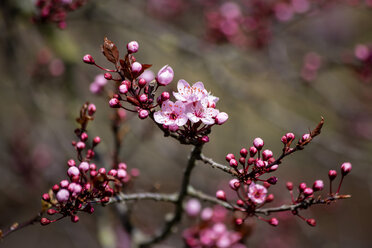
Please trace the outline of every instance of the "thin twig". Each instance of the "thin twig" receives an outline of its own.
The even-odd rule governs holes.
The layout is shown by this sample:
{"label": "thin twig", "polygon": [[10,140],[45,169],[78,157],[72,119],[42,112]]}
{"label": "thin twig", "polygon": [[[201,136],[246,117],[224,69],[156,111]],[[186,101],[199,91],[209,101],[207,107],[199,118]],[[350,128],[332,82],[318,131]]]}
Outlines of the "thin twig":
{"label": "thin twig", "polygon": [[177,201],[177,195],[176,193],[170,194],[154,193],[144,192],[145,193],[141,193],[127,194],[121,193],[111,198],[110,202],[107,204],[111,204],[119,202],[131,201],[146,200],[150,200],[168,202],[176,203]]}
{"label": "thin twig", "polygon": [[0,239],[2,239],[14,232],[24,228],[28,226],[32,225],[35,223],[40,221],[42,214],[42,212],[41,212],[36,215],[36,216],[29,220],[20,224],[19,223],[15,223],[7,230],[3,232],[0,229]]}
{"label": "thin twig", "polygon": [[207,157],[202,154],[200,154],[200,158],[197,160],[200,160],[204,162],[206,164],[208,164],[212,166],[212,168],[216,168],[228,173],[232,175],[236,176],[238,175],[236,171],[229,167],[218,163],[214,161],[210,158]]}

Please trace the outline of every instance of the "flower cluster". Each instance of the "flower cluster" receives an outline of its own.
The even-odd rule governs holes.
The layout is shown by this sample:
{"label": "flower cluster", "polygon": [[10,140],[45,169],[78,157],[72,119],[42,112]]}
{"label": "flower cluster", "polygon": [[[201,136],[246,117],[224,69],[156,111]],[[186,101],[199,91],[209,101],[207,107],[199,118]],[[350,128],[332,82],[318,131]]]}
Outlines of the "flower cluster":
{"label": "flower cluster", "polygon": [[[266,179],[260,177],[277,169],[283,158],[299,149],[302,149],[304,145],[308,144],[317,133],[320,133],[321,124],[310,133],[305,134],[299,139],[295,148],[290,147],[296,136],[292,133],[288,133],[280,139],[284,145],[283,152],[279,158],[275,160],[272,151],[267,149],[262,151],[265,142],[260,138],[254,138],[253,145],[249,149],[243,148],[240,151],[240,157],[237,161],[233,154],[227,154],[226,159],[231,167],[236,178],[230,180],[229,185],[232,190],[236,191],[238,198],[235,205],[230,205],[236,210],[244,212],[246,214],[244,219],[240,219],[236,219],[236,224],[242,224],[245,218],[253,216],[257,216],[257,214],[266,214],[270,213],[266,211],[260,211],[261,207],[274,200],[274,194],[268,194],[268,189],[278,181],[278,177],[272,176]],[[352,167],[350,163],[346,162],[341,165],[342,178],[336,193],[332,192],[332,182],[338,173],[332,169],[329,173],[330,185],[329,197],[323,198],[319,196],[314,196],[314,192],[323,190],[324,184],[322,180],[316,180],[310,188],[305,183],[301,183],[298,188],[298,196],[294,199],[293,192],[293,183],[287,182],[287,188],[290,192],[292,200],[293,207],[284,210],[290,211],[304,220],[311,226],[315,226],[315,219],[306,219],[299,215],[299,210],[305,209],[314,204],[327,204],[341,198],[348,198],[348,195],[339,195],[340,188],[344,177],[350,172]],[[273,226],[277,226],[279,222],[276,218],[265,219],[259,216],[257,217]],[[216,193],[216,198],[223,201],[227,201],[225,192],[219,189]],[[242,168],[238,169],[238,164],[242,164]],[[263,185],[257,183],[262,181]]]}
{"label": "flower cluster", "polygon": [[38,10],[38,12],[33,18],[34,21],[43,23],[46,22],[52,22],[57,23],[59,28],[64,29],[66,28],[66,18],[67,12],[73,11],[79,8],[87,2],[87,0],[38,0],[34,3]]}
{"label": "flower cluster", "polygon": [[[155,78],[151,71],[146,71],[151,65],[143,64],[139,63],[133,55],[138,52],[139,46],[138,42],[132,41],[127,44],[127,52],[123,60],[119,58],[119,51],[113,42],[105,38],[102,48],[103,53],[107,59],[115,65],[115,70],[103,68],[96,63],[92,56],[88,54],[82,58],[85,63],[94,65],[107,72],[104,74],[98,75],[90,87],[91,92],[98,94],[102,91],[108,80],[112,80],[116,82],[116,93],[111,98],[109,102],[110,107],[115,108],[121,108],[133,112],[137,112],[140,119],[144,119],[150,116],[162,129],[166,133],[173,133],[178,134],[178,138],[182,143],[189,144],[194,144],[200,142],[205,143],[209,141],[208,135],[213,125],[222,125],[228,118],[227,114],[216,109],[216,104],[219,99],[206,90],[202,82],[198,82],[191,86],[184,80],[179,80],[177,86],[179,92],[173,92],[173,96],[176,98],[176,102],[170,101],[171,94],[165,91],[156,97],[156,90],[160,87],[168,85],[173,81],[174,75],[173,69],[168,65],[163,66],[158,72]],[[113,77],[112,72],[117,74],[119,78]],[[160,105],[162,110],[154,111]]]}
{"label": "flower cluster", "polygon": [[[236,248],[240,248],[247,247],[243,244],[241,242],[244,236],[244,230],[242,226],[238,226],[237,230],[229,230],[227,224],[224,224],[228,222],[228,217],[227,210],[218,205],[213,208],[205,208],[201,211],[200,215],[200,219],[198,225],[189,228],[183,231],[183,235],[184,241],[187,247],[210,247],[225,248],[229,247]],[[191,199],[187,204],[187,213],[191,212],[191,217],[196,217],[199,213],[199,212],[195,214],[194,207],[193,205],[199,204],[199,211],[200,209],[200,203],[195,199]]]}
{"label": "flower cluster", "polygon": [[77,151],[78,162],[71,158],[67,162],[68,167],[67,171],[68,179],[61,180],[59,184],[55,184],[49,192],[42,195],[43,204],[45,211],[47,208],[47,214],[51,215],[60,214],[60,217],[52,220],[44,217],[40,221],[43,226],[59,220],[70,215],[72,223],[79,221],[78,212],[94,213],[94,209],[93,205],[97,203],[105,204],[109,202],[110,198],[120,191],[125,183],[129,182],[131,177],[127,172],[127,165],[124,163],[119,163],[116,169],[112,169],[108,171],[103,167],[99,168],[91,161],[94,155],[94,148],[101,142],[100,137],[96,137],[90,142],[88,142],[88,136],[85,130],[88,121],[93,119],[93,115],[96,110],[94,104],[85,104],[81,111],[81,115],[78,121],[81,124],[82,128],[74,130],[79,140],[71,142]]}

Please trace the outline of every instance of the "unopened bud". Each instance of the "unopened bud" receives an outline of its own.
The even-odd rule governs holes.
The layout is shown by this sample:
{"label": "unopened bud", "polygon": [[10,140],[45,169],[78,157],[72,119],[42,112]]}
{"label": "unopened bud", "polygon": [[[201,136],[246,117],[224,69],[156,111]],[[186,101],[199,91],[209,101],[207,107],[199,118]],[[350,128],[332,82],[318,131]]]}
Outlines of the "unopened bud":
{"label": "unopened bud", "polygon": [[86,54],[83,58],[83,62],[84,62],[88,64],[95,64],[95,62],[93,58],[90,54]]}

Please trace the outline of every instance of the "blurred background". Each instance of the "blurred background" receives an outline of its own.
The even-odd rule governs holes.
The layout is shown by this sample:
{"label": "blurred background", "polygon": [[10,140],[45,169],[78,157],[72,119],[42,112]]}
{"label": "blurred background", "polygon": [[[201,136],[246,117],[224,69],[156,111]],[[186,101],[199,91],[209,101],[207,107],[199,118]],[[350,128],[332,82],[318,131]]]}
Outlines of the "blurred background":
{"label": "blurred background", "polygon": [[[73,131],[77,126],[75,119],[82,104],[88,101],[97,105],[96,119],[88,126],[90,135],[99,135],[103,141],[97,149],[96,165],[110,167],[114,142],[109,119],[113,114],[107,103],[107,97],[92,94],[88,88],[101,71],[82,62],[83,55],[90,53],[101,66],[108,67],[112,65],[101,55],[100,46],[105,35],[116,44],[123,57],[128,41],[139,41],[140,48],[136,58],[142,63],[152,64],[152,69],[155,73],[167,63],[175,70],[175,80],[167,89],[175,89],[177,80],[184,79],[191,83],[202,81],[207,89],[220,98],[216,108],[229,114],[229,121],[222,126],[215,126],[203,154],[223,164],[226,153],[238,153],[242,147],[250,147],[255,136],[264,138],[266,148],[273,150],[275,157],[282,152],[281,135],[291,131],[298,137],[315,127],[323,115],[325,123],[322,133],[306,149],[287,158],[275,174],[279,179],[277,186],[269,188],[276,198],[269,206],[275,206],[291,202],[284,183],[291,181],[296,185],[305,181],[309,186],[317,179],[323,179],[328,187],[328,169],[338,169],[344,161],[353,163],[353,170],[345,179],[341,192],[353,197],[327,206],[316,206],[302,212],[305,217],[317,219],[317,227],[313,228],[289,213],[277,214],[280,224],[275,229],[264,222],[252,219],[248,224],[253,228],[246,242],[247,247],[370,247],[372,243],[370,232],[372,179],[372,63],[370,45],[372,41],[372,10],[370,1],[324,1],[312,0],[276,1],[150,0],[146,1],[90,0],[73,10],[66,11],[67,17],[41,12],[31,0],[1,0],[0,5],[0,118],[0,228],[29,219],[39,211],[41,194],[66,177],[66,161],[75,155],[71,142],[75,137]],[[190,147],[180,145],[170,138],[165,138],[150,120],[142,121],[128,112],[125,123],[126,132],[120,157],[131,168],[138,168],[142,174],[128,187],[127,192],[177,192]],[[92,216],[82,214],[80,223],[72,224],[68,218],[46,227],[37,224],[13,234],[0,243],[1,247],[115,247],[118,240],[125,239],[118,220],[111,207],[97,208]],[[166,213],[172,210],[172,204],[145,201],[132,204],[131,221],[144,232],[150,234],[162,225]],[[219,189],[225,189],[233,202],[236,198],[228,187],[229,175],[199,163],[193,172],[192,185],[212,195]],[[176,233],[155,247],[183,247],[181,232],[186,227],[195,224],[195,220],[185,218]]]}

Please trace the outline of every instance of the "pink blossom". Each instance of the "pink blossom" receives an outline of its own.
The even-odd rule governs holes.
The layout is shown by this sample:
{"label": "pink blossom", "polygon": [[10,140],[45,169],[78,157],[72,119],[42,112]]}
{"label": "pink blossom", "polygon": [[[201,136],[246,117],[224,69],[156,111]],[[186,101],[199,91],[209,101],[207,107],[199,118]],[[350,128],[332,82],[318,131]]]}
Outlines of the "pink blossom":
{"label": "pink blossom", "polygon": [[207,125],[211,125],[215,124],[215,120],[213,119],[218,115],[219,111],[213,108],[208,108],[207,105],[208,105],[207,98],[205,98],[201,101],[199,101],[193,104],[189,104],[187,108],[187,116],[190,121],[194,123],[201,121],[205,124]]}
{"label": "pink blossom", "polygon": [[215,108],[216,106],[217,101],[218,103],[219,98],[209,94],[207,97],[207,101],[208,103],[207,107],[210,108]]}
{"label": "pink blossom", "polygon": [[249,189],[248,196],[250,200],[257,204],[261,204],[265,202],[267,191],[267,189],[263,186],[252,182],[249,187]]}
{"label": "pink blossom", "polygon": [[194,217],[198,215],[201,209],[201,205],[198,199],[193,198],[189,200],[186,205],[186,213],[190,216]]}
{"label": "pink blossom", "polygon": [[185,105],[180,101],[176,101],[174,104],[172,101],[168,100],[164,102],[163,102],[161,110],[154,113],[154,118],[156,122],[160,124],[164,124],[170,126],[175,124],[179,126],[183,126],[187,123],[188,119],[185,113]]}
{"label": "pink blossom", "polygon": [[68,201],[70,195],[69,191],[65,189],[61,189],[61,191],[60,189],[56,195],[56,199],[57,197],[58,202],[63,203]]}
{"label": "pink blossom", "polygon": [[141,75],[139,78],[143,78],[147,83],[150,83],[153,79],[154,81],[155,76],[154,72],[150,70],[145,70]]}
{"label": "pink blossom", "polygon": [[357,59],[358,58],[360,60],[366,60],[369,56],[369,50],[367,46],[362,44],[360,44],[355,47],[354,53]]}
{"label": "pink blossom", "polygon": [[193,103],[199,101],[203,98],[207,96],[208,96],[208,92],[206,91],[202,82],[198,82],[196,83],[191,87],[185,80],[181,79],[182,80],[179,80],[177,85],[178,93],[177,92],[173,92],[174,97],[178,100],[187,103]]}

